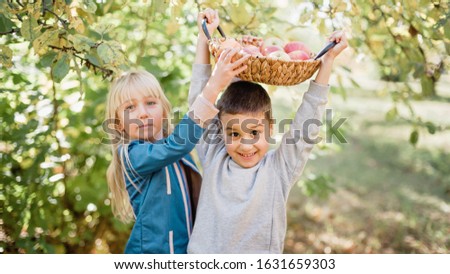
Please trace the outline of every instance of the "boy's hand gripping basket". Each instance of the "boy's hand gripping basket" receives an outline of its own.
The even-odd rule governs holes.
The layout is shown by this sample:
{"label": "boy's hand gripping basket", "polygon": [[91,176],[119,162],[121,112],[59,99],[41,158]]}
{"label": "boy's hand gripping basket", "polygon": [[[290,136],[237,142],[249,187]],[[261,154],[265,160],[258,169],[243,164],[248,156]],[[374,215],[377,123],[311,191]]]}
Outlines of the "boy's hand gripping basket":
{"label": "boy's hand gripping basket", "polygon": [[[310,59],[306,60],[295,60],[287,61],[270,58],[266,56],[251,56],[247,61],[247,69],[236,76],[243,80],[257,82],[271,85],[286,86],[299,84],[312,77],[312,76],[320,66],[321,61],[317,58],[324,54],[322,52],[314,58],[315,54],[311,54]],[[206,20],[203,20],[203,31],[208,39],[210,52],[214,56],[216,61],[224,49],[229,46],[229,43],[223,43],[228,40],[219,25],[218,29],[222,37],[212,39],[206,27]],[[250,44],[259,47],[261,46],[261,41],[254,40],[250,42],[239,40],[240,47]],[[235,55],[236,60],[244,55],[240,52]]]}

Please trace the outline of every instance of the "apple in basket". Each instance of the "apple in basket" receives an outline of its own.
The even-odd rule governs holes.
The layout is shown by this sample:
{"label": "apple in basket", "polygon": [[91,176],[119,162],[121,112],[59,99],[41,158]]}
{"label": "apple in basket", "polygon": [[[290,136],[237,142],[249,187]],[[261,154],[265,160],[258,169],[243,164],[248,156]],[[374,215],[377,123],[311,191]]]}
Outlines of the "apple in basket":
{"label": "apple in basket", "polygon": [[283,48],[279,46],[273,45],[269,46],[268,46],[264,48],[262,52],[264,56],[266,56],[273,52],[278,51],[283,51]]}
{"label": "apple in basket", "polygon": [[261,57],[263,56],[260,51],[260,50],[257,46],[251,45],[245,45],[241,51],[241,53],[251,54],[249,55],[257,57]]}
{"label": "apple in basket", "polygon": [[[270,37],[265,39],[264,39],[260,47],[260,52],[264,54],[263,55],[267,56],[269,54],[274,51],[278,51],[273,47],[281,48],[282,50],[285,43],[280,39],[276,37]],[[270,52],[267,52],[266,54],[266,50]],[[269,49],[270,47],[270,51]]]}
{"label": "apple in basket", "polygon": [[280,51],[275,51],[266,56],[272,59],[284,61],[289,61],[291,60],[288,54],[283,51],[284,50],[278,50]]}
{"label": "apple in basket", "polygon": [[291,52],[299,50],[306,52],[309,56],[310,52],[309,48],[302,42],[298,41],[297,41],[293,41],[286,43],[284,46],[284,51],[289,54]]}
{"label": "apple in basket", "polygon": [[309,54],[302,50],[296,50],[289,53],[288,54],[291,60],[306,60],[310,59],[310,58]]}

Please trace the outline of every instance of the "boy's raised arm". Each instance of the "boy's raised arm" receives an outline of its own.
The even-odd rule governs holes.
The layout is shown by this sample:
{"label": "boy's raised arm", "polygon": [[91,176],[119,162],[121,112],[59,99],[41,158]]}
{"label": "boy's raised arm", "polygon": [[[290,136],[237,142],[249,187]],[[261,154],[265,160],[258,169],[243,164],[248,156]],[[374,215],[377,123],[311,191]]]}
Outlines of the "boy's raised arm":
{"label": "boy's raised arm", "polygon": [[283,136],[280,146],[276,151],[274,155],[276,168],[285,176],[286,186],[285,190],[288,191],[292,185],[298,180],[304,168],[314,145],[319,141],[318,136],[323,114],[327,101],[327,96],[329,88],[328,82],[335,57],[341,53],[347,46],[347,41],[344,33],[339,31],[334,33],[330,37],[330,41],[336,41],[337,45],[326,54],[322,60],[322,64],[314,81],[311,81],[308,91],[304,94],[302,103],[298,109],[293,122],[288,131]]}

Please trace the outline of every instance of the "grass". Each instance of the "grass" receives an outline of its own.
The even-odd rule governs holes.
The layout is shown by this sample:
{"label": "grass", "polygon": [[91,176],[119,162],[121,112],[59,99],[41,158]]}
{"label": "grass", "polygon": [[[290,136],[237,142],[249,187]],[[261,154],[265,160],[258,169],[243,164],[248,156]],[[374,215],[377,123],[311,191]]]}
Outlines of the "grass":
{"label": "grass", "polygon": [[[350,93],[346,102],[334,96],[331,106],[342,117],[348,117],[345,129],[345,136],[349,143],[340,145],[338,150],[314,150],[316,157],[309,161],[303,175],[303,179],[310,174],[329,174],[334,178],[336,191],[325,200],[304,196],[300,187],[293,187],[288,204],[288,230],[285,245],[285,253],[450,253],[450,161],[449,132],[442,132],[431,135],[425,133],[421,134],[417,148],[408,143],[411,126],[398,121],[389,123],[384,120],[385,114],[391,104],[388,99],[381,99],[373,94],[358,92]],[[443,114],[450,110],[448,102],[430,101],[414,102],[414,106],[425,120],[444,122]]]}

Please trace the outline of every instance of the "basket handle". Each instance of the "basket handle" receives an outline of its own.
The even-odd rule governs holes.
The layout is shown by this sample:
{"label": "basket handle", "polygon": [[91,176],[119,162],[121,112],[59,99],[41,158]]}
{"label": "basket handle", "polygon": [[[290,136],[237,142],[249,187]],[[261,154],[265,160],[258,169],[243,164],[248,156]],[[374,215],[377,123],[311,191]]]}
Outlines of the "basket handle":
{"label": "basket handle", "polygon": [[316,60],[322,56],[327,52],[333,47],[337,44],[334,40],[333,42],[331,42],[324,47],[317,55],[314,59],[315,60]]}
{"label": "basket handle", "polygon": [[[211,37],[208,30],[206,26],[207,20],[205,17],[202,21],[202,28],[204,33],[208,40],[211,40]],[[226,36],[221,27],[219,26],[218,25],[217,29],[221,35],[222,37],[226,38]]]}

